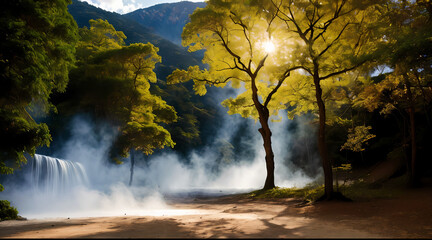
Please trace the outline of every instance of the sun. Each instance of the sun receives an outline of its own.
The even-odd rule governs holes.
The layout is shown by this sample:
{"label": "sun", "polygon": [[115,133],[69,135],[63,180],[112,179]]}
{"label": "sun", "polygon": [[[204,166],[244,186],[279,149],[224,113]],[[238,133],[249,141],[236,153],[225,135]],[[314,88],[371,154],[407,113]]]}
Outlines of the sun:
{"label": "sun", "polygon": [[267,53],[271,53],[275,51],[275,44],[274,46],[273,42],[269,41],[267,41],[263,43],[263,47],[264,49]]}

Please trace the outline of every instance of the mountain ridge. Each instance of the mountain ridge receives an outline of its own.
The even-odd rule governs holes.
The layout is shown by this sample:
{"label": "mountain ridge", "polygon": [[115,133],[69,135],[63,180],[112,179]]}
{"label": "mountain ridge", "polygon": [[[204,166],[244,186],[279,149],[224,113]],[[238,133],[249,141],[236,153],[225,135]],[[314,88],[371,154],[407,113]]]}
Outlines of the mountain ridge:
{"label": "mountain ridge", "polygon": [[162,57],[162,63],[158,64],[156,70],[159,79],[164,79],[176,68],[184,69],[192,65],[201,65],[202,56],[198,53],[194,53],[188,52],[186,48],[180,46],[162,37],[155,33],[149,28],[135,21],[115,12],[110,12],[78,0],[73,0],[72,4],[68,6],[69,12],[74,18],[79,27],[89,26],[89,19],[99,19],[108,20],[109,23],[112,24],[117,31],[122,31],[126,36],[125,43],[128,44],[141,42],[145,43],[149,42],[159,48],[158,54]]}
{"label": "mountain ridge", "polygon": [[150,29],[157,34],[181,46],[181,34],[186,23],[190,21],[189,16],[195,9],[206,7],[206,2],[198,2],[182,1],[174,3],[165,3],[146,8],[138,9],[134,11],[123,15],[129,19],[133,20],[145,27]]}

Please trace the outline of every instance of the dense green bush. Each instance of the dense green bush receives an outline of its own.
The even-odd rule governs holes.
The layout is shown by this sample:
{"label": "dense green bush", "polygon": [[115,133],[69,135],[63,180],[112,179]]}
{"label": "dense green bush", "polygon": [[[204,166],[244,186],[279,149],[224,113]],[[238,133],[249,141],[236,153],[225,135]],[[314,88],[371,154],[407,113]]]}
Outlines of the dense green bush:
{"label": "dense green bush", "polygon": [[7,220],[13,220],[18,219],[18,211],[15,207],[11,206],[10,207],[10,202],[6,200],[0,200],[0,221]]}

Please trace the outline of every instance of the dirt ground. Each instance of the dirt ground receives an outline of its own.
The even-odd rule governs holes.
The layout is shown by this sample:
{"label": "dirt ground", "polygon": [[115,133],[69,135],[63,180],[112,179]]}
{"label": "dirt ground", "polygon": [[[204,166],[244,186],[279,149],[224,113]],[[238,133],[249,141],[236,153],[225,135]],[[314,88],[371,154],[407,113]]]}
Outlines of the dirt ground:
{"label": "dirt ground", "polygon": [[0,238],[432,238],[432,187],[406,190],[401,196],[395,198],[348,202],[319,202],[308,206],[296,199],[253,199],[235,195],[207,198],[176,198],[168,199],[173,211],[178,213],[158,216],[132,216],[56,219],[9,221],[0,222]]}

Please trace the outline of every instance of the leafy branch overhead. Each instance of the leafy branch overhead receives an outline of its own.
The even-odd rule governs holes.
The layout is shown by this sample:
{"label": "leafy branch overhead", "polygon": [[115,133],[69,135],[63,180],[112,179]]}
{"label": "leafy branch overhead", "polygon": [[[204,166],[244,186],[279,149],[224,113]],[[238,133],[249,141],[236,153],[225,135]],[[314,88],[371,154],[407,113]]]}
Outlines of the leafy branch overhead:
{"label": "leafy branch overhead", "polygon": [[350,150],[356,152],[360,152],[365,150],[363,144],[367,143],[367,141],[377,136],[368,132],[373,128],[369,126],[356,126],[355,128],[351,128],[350,127],[347,141],[342,145],[341,150]]}
{"label": "leafy branch overhead", "polygon": [[68,83],[68,74],[75,62],[75,48],[78,39],[77,35],[78,27],[72,16],[68,13],[67,6],[72,1],[60,0],[43,0],[39,1],[27,0],[20,1],[3,1],[0,11],[0,67],[0,156],[0,162],[8,162],[7,167],[15,168],[26,162],[24,152],[33,155],[38,147],[49,146],[52,139],[48,127],[45,123],[36,122],[33,118],[38,117],[56,109],[50,101],[50,95],[54,92],[64,92]]}

